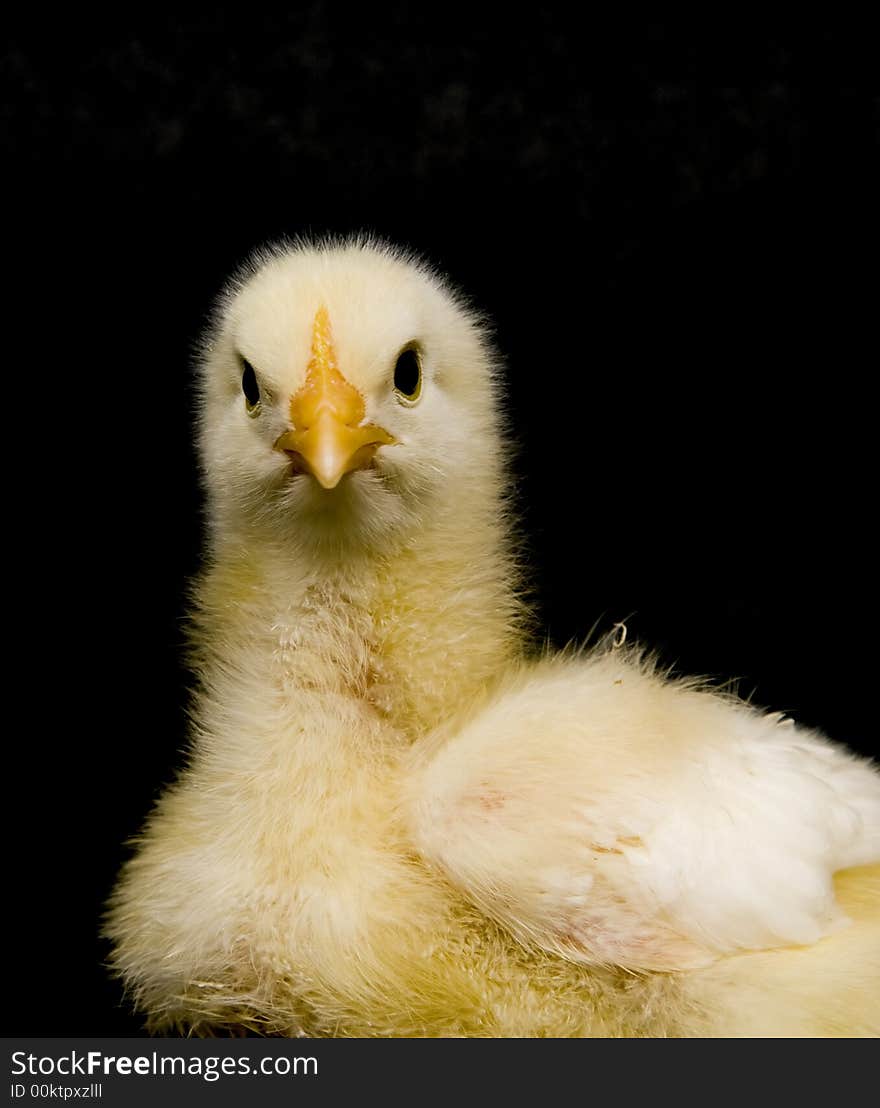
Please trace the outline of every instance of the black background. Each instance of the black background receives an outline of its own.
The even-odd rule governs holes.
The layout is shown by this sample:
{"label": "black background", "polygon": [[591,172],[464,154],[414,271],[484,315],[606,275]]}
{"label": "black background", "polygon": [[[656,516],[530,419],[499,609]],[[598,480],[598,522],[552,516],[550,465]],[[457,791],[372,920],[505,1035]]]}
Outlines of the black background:
{"label": "black background", "polygon": [[103,966],[97,919],[130,836],[180,759],[187,680],[179,664],[185,582],[198,565],[201,511],[191,444],[191,351],[221,281],[255,244],[283,234],[371,229],[436,261],[494,320],[507,372],[531,578],[550,639],[559,644],[620,619],[684,671],[740,678],[740,690],[869,754],[879,749],[873,722],[873,516],[880,99],[849,82],[866,68],[854,36],[779,26],[580,25],[564,5],[484,21],[471,10],[387,4],[379,17],[313,3],[276,18],[87,17],[17,26],[6,59],[5,178],[10,224],[9,274],[22,297],[7,319],[7,380],[7,545],[23,553],[24,571],[7,579],[7,643],[17,662],[10,668],[8,941],[7,1032],[19,1034],[137,1034]]}

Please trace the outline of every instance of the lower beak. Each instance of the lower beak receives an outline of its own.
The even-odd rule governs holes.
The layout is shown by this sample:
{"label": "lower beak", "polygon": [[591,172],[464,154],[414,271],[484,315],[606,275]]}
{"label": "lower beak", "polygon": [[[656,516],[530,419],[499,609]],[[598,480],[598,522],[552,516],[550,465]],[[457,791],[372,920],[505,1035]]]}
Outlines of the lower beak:
{"label": "lower beak", "polygon": [[353,426],[347,423],[330,407],[321,407],[310,427],[288,431],[281,435],[275,443],[275,448],[288,454],[299,468],[313,475],[325,489],[334,489],[346,473],[369,466],[379,445],[395,445],[399,441],[378,425]]}

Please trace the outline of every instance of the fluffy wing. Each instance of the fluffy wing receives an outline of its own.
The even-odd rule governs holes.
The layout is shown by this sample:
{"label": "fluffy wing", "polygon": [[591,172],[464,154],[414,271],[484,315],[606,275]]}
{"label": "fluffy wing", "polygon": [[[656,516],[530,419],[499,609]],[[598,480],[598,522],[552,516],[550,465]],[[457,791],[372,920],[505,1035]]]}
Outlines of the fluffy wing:
{"label": "fluffy wing", "polygon": [[414,751],[408,807],[410,831],[420,852],[482,910],[524,942],[575,959],[639,969],[680,969],[700,965],[725,952],[814,942],[847,922],[835,902],[832,879],[835,870],[880,860],[880,777],[867,762],[777,716],[763,715],[730,697],[664,679],[620,650],[589,657],[550,660],[517,674],[486,708],[457,730],[435,735]]}

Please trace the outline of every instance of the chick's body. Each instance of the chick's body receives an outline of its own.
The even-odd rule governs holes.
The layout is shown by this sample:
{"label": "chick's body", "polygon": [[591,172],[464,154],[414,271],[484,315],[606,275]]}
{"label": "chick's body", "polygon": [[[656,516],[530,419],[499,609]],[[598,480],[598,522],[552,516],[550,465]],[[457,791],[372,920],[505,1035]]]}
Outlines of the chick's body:
{"label": "chick's body", "polygon": [[[425,269],[383,247],[359,243],[287,249],[263,258],[226,294],[203,359],[201,446],[209,498],[212,543],[193,612],[193,659],[199,681],[189,765],[158,803],[115,893],[107,923],[116,966],[153,1028],[208,1032],[241,1027],[289,1035],[631,1035],[880,1033],[880,872],[880,787],[873,769],[822,740],[707,691],[669,682],[620,648],[527,663],[505,510],[503,457],[491,355],[474,316]],[[394,368],[407,349],[419,351],[419,389]],[[311,443],[343,409],[355,411],[344,432]],[[259,399],[240,397],[243,364],[259,382]]]}

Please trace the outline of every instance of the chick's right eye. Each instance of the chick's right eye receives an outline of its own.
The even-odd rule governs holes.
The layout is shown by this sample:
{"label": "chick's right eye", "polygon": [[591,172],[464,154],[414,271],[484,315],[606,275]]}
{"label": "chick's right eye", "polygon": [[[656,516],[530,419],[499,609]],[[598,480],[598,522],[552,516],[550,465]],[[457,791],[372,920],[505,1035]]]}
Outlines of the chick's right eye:
{"label": "chick's right eye", "polygon": [[248,361],[243,359],[242,390],[245,397],[247,410],[249,414],[256,414],[261,398],[259,386],[254,369]]}

